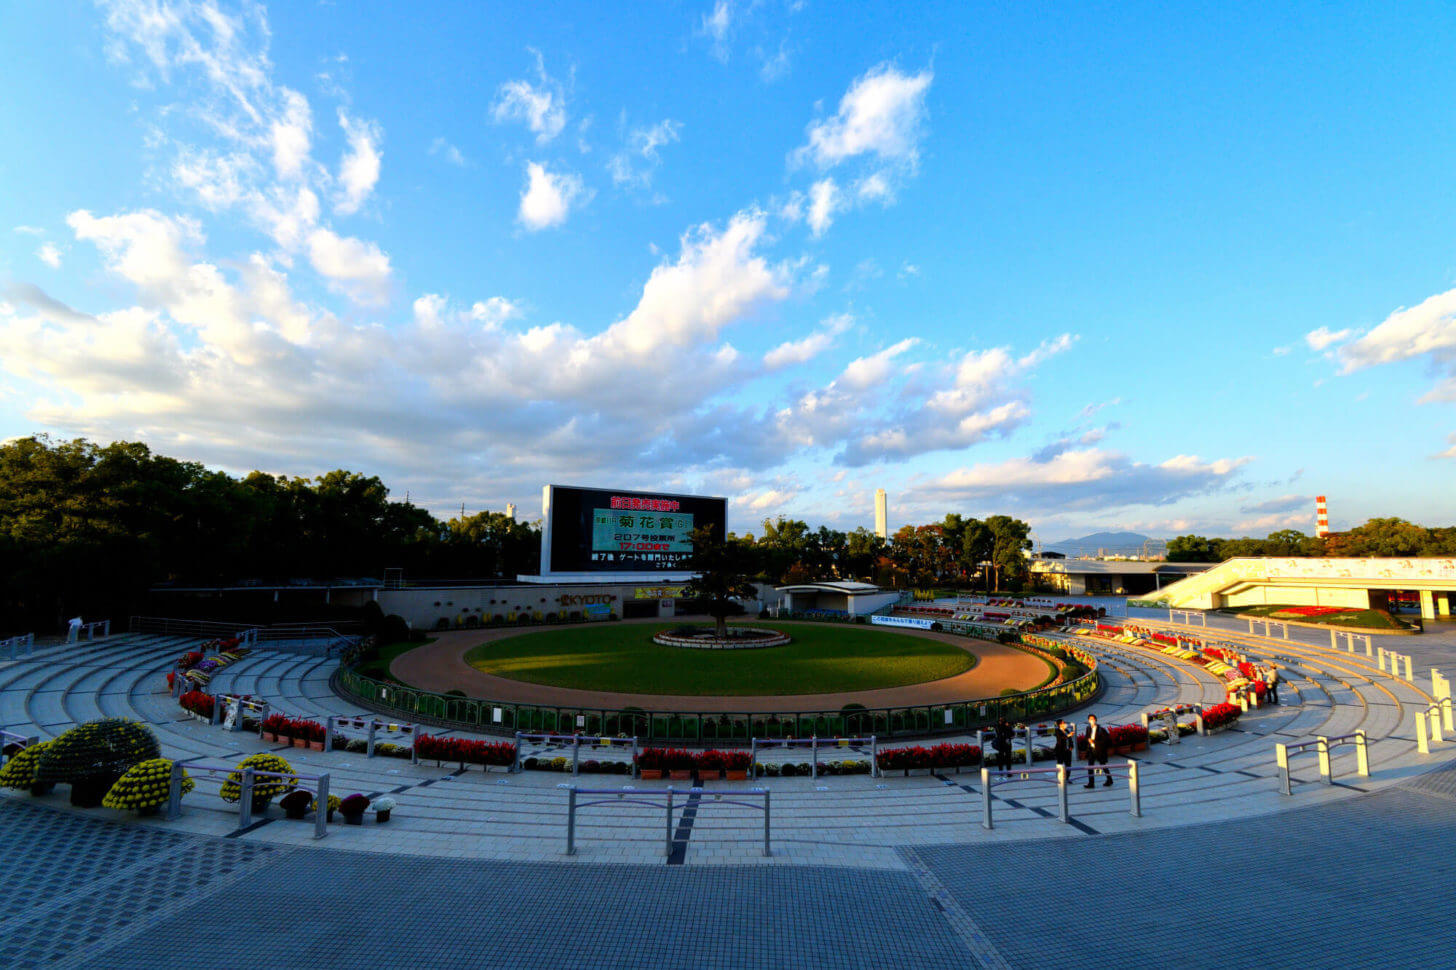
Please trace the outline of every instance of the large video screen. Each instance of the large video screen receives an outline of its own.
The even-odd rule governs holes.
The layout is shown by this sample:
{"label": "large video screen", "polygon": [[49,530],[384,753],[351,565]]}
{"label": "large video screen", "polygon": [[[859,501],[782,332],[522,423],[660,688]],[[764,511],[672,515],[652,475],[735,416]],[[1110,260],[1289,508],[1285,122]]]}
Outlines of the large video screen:
{"label": "large video screen", "polygon": [[543,572],[590,572],[682,570],[693,550],[691,532],[707,523],[715,526],[714,533],[721,542],[726,530],[726,498],[551,486],[549,490],[550,513],[547,532],[543,537]]}

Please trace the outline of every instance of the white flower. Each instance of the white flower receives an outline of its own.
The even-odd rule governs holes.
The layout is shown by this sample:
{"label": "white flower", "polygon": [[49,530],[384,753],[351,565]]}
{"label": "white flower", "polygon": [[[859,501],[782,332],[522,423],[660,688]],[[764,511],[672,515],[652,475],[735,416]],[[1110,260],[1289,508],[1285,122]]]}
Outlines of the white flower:
{"label": "white flower", "polygon": [[393,797],[387,796],[383,796],[372,801],[370,807],[373,811],[380,812],[389,811],[396,807],[397,802]]}

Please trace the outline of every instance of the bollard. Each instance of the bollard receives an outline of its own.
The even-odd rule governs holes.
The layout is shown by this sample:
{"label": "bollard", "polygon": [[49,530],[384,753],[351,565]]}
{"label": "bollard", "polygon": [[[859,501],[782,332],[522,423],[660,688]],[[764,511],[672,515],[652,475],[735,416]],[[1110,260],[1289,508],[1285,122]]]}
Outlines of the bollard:
{"label": "bollard", "polygon": [[315,826],[314,839],[321,839],[327,837],[327,810],[329,794],[330,774],[324,773],[318,777],[318,787],[315,808]]}
{"label": "bollard", "polygon": [[1423,711],[1417,713],[1416,718],[1418,754],[1430,754],[1430,749],[1428,737],[1426,713]]}
{"label": "bollard", "polygon": [[1373,656],[1372,640],[1370,636],[1364,636],[1366,652],[1366,657]]}
{"label": "bollard", "polygon": [[165,819],[169,821],[179,818],[181,813],[180,809],[182,794],[182,787],[184,771],[183,766],[177,761],[172,762],[168,787],[168,797],[165,815]]}
{"label": "bollard", "polygon": [[1426,712],[1430,720],[1430,735],[1433,742],[1437,744],[1443,743],[1442,723],[1440,713],[1439,705],[1431,705]]}
{"label": "bollard", "polygon": [[1137,761],[1128,760],[1127,764],[1129,771],[1128,779],[1130,794],[1130,815],[1141,818],[1139,784],[1139,773]]}
{"label": "bollard", "polygon": [[1410,683],[1414,683],[1412,660],[1411,655],[1404,655],[1404,679]]}
{"label": "bollard", "polygon": [[1386,668],[1386,657],[1387,651],[1382,647],[1377,649],[1377,664],[1380,671],[1385,672]]}
{"label": "bollard", "polygon": [[566,855],[575,855],[574,839],[575,833],[575,822],[577,795],[576,787],[572,786],[568,791],[567,845],[566,850]]}
{"label": "bollard", "polygon": [[1453,729],[1453,703],[1451,697],[1447,696],[1441,698],[1436,702],[1441,714],[1441,718],[1446,731],[1450,733]]}
{"label": "bollard", "polygon": [[667,790],[666,813],[666,819],[665,856],[670,857],[672,853],[673,836],[672,823],[672,819],[674,792],[674,788],[670,787]]}
{"label": "bollard", "polygon": [[1057,778],[1060,818],[1063,823],[1070,823],[1068,795],[1068,770],[1066,764],[1059,764]]}
{"label": "bollard", "polygon": [[1325,784],[1333,786],[1333,777],[1331,764],[1329,739],[1325,736],[1317,736],[1317,752],[1321,777]]}
{"label": "bollard", "polygon": [[1282,743],[1276,743],[1276,763],[1280,773],[1282,794],[1292,796],[1291,782],[1287,746]]}
{"label": "bollard", "polygon": [[254,783],[254,769],[250,767],[243,770],[241,786],[241,795],[239,801],[239,831],[248,828],[252,823],[252,795]]}
{"label": "bollard", "polygon": [[982,767],[981,772],[983,813],[982,828],[989,830],[993,829],[990,773],[989,769]]}
{"label": "bollard", "polygon": [[1369,769],[1368,742],[1365,731],[1361,729],[1355,732],[1355,742],[1357,761],[1357,774],[1362,777],[1369,777],[1370,773]]}
{"label": "bollard", "polygon": [[764,856],[772,856],[770,841],[770,802],[771,792],[765,789],[764,794]]}
{"label": "bollard", "polygon": [[1195,711],[1196,732],[1198,736],[1206,736],[1207,733],[1201,709]]}

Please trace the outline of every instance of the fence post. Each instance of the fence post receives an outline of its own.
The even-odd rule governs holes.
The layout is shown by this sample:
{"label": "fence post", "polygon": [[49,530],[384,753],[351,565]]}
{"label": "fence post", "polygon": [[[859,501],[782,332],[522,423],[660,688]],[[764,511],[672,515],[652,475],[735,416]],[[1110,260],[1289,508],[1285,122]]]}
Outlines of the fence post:
{"label": "fence post", "polygon": [[1333,786],[1333,779],[1329,741],[1326,736],[1317,736],[1317,751],[1321,776],[1325,784]]}
{"label": "fence post", "polygon": [[1377,649],[1377,664],[1380,671],[1385,672],[1386,668],[1386,649],[1382,647]]}
{"label": "fence post", "polygon": [[335,723],[336,715],[328,715],[326,718],[325,728],[324,751],[333,751],[333,744],[335,729]]}
{"label": "fence post", "polygon": [[1440,705],[1433,704],[1427,708],[1426,713],[1430,720],[1430,734],[1433,742],[1439,744],[1444,742],[1442,730],[1442,721],[1440,711]]}
{"label": "fence post", "polygon": [[766,789],[763,793],[764,797],[764,856],[772,856],[770,842],[770,802],[771,792]]}
{"label": "fence post", "polygon": [[982,767],[981,772],[983,811],[982,827],[988,830],[993,829],[990,771],[987,767]]}
{"label": "fence post", "polygon": [[314,839],[320,839],[327,836],[327,811],[329,792],[330,777],[329,773],[321,773],[318,778],[318,787],[315,814],[315,828]]}
{"label": "fence post", "polygon": [[522,733],[518,731],[514,732],[515,740],[515,749],[513,762],[510,768],[510,773],[516,773],[520,771],[521,755]]}
{"label": "fence post", "polygon": [[1138,762],[1129,759],[1127,763],[1129,771],[1128,779],[1130,794],[1130,814],[1134,817],[1141,817],[1140,804],[1139,775]]}
{"label": "fence post", "polygon": [[380,723],[371,715],[366,743],[366,758],[374,758],[377,730]]}
{"label": "fence post", "polygon": [[214,726],[220,724],[222,720],[223,698],[219,695],[213,695],[213,705],[210,720],[210,724]]}
{"label": "fence post", "polygon": [[254,784],[254,768],[244,768],[241,785],[241,796],[239,800],[239,829],[247,829],[252,823],[252,795]]}
{"label": "fence post", "polygon": [[168,789],[168,797],[165,815],[165,819],[169,821],[174,820],[180,816],[180,807],[182,795],[182,784],[184,772],[183,766],[178,762],[174,760],[171,765]]}
{"label": "fence post", "polygon": [[1057,770],[1058,796],[1061,822],[1069,823],[1068,780],[1067,765],[1058,763]]}
{"label": "fence post", "polygon": [[1451,696],[1446,696],[1439,699],[1437,703],[1440,709],[1445,730],[1449,732],[1453,730],[1453,708]]}
{"label": "fence post", "polygon": [[577,795],[576,787],[572,786],[568,791],[567,845],[566,850],[566,855],[575,855],[574,839],[575,833],[575,822]]}
{"label": "fence post", "polygon": [[[260,740],[263,738],[264,732],[263,723],[269,715],[269,703],[265,700],[261,702],[261,706],[258,718],[258,732]],[[331,745],[326,743],[325,750],[332,750]]]}
{"label": "fence post", "polygon": [[1404,679],[1413,684],[1414,681],[1412,663],[1412,657],[1409,655],[1404,655]]}
{"label": "fence post", "polygon": [[637,777],[638,742],[635,734],[632,738],[632,759],[629,768],[629,777]]}
{"label": "fence post", "polygon": [[672,824],[674,790],[670,785],[667,790],[666,813],[665,842],[665,856],[670,857],[672,852],[673,837]]}
{"label": "fence post", "polygon": [[1030,767],[1033,763],[1033,728],[1029,723],[1025,729],[1026,753],[1026,764]]}
{"label": "fence post", "polygon": [[750,738],[750,756],[749,775],[750,779],[755,779],[758,777],[757,772],[757,761],[756,757],[757,743],[757,738]]}
{"label": "fence post", "polygon": [[1364,637],[1365,641],[1366,657],[1373,656],[1372,638],[1368,635]]}
{"label": "fence post", "polygon": [[1426,711],[1419,711],[1416,715],[1417,738],[1418,754],[1430,754],[1430,749],[1428,735]]}
{"label": "fence post", "polygon": [[1355,732],[1355,742],[1357,761],[1357,772],[1359,776],[1369,777],[1370,773],[1369,769],[1368,746],[1367,736],[1364,730],[1360,729]]}
{"label": "fence post", "polygon": [[577,777],[579,773],[579,760],[580,734],[573,734],[573,749],[572,772],[572,777]]}
{"label": "fence post", "polygon": [[877,749],[877,740],[876,736],[870,736],[871,758],[871,774],[872,778],[883,777],[878,764]]}

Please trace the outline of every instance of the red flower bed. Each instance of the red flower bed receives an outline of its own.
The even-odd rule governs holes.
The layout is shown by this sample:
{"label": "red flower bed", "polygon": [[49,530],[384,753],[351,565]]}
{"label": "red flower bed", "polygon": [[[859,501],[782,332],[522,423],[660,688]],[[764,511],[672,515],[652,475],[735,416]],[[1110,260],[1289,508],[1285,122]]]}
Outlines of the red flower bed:
{"label": "red flower bed", "polygon": [[1210,729],[1218,728],[1237,721],[1241,714],[1241,710],[1236,704],[1222,703],[1205,708],[1202,713],[1205,728]]}
{"label": "red flower bed", "polygon": [[1135,744],[1146,743],[1148,739],[1148,729],[1139,724],[1125,724],[1115,726],[1110,729],[1111,742],[1114,747],[1129,747]]}
{"label": "red flower bed", "polygon": [[1324,616],[1335,613],[1345,612],[1347,608],[1312,606],[1296,606],[1279,609],[1278,613],[1286,613],[1304,616]]}
{"label": "red flower bed", "polygon": [[648,748],[639,752],[637,762],[639,768],[649,770],[691,770],[697,763],[697,754],[689,750],[665,748]]}
{"label": "red flower bed", "polygon": [[203,659],[204,655],[201,651],[189,651],[180,658],[177,663],[177,667],[184,671],[196,666]]}
{"label": "red flower bed", "polygon": [[457,738],[444,738],[422,734],[415,737],[414,746],[417,757],[422,760],[431,760],[439,762],[454,761],[463,765],[469,763],[487,766],[509,766],[515,763],[516,748],[513,742],[494,742]]}
{"label": "red flower bed", "polygon": [[929,748],[916,746],[880,750],[877,754],[877,762],[881,770],[908,769],[931,769],[953,767],[972,767],[980,764],[982,753],[979,746],[968,744],[942,743]]}
{"label": "red flower bed", "polygon": [[216,701],[212,695],[199,691],[189,691],[182,694],[179,700],[180,706],[184,709],[203,717],[211,719]]}
{"label": "red flower bed", "polygon": [[262,729],[266,732],[274,734],[285,734],[289,720],[284,714],[274,713],[265,718],[262,724]]}

